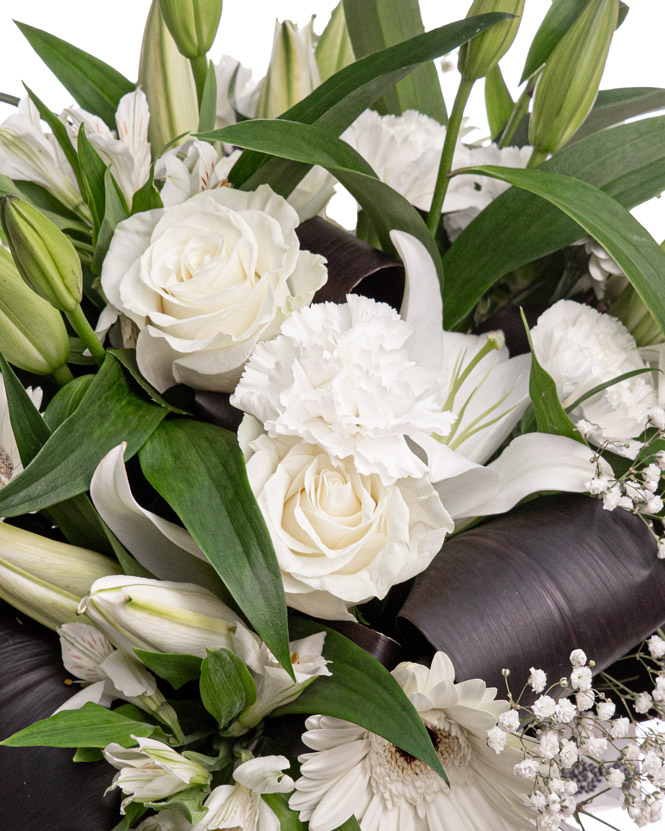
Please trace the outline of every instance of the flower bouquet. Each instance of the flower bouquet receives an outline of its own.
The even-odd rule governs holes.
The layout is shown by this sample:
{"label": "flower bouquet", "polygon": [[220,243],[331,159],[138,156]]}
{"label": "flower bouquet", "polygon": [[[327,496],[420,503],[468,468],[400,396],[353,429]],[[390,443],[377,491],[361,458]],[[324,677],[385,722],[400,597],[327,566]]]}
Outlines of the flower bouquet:
{"label": "flower bouquet", "polygon": [[[665,712],[665,543],[663,539],[665,253],[628,210],[665,190],[665,116],[627,120],[665,106],[663,89],[598,89],[613,35],[629,10],[618,0],[553,0],[527,55],[520,89],[509,90],[499,67],[518,30],[525,0],[474,0],[465,19],[425,33],[417,6],[394,0],[342,0],[322,33],[278,23],[268,73],[259,83],[231,56],[215,65],[206,58],[220,23],[222,0],[153,0],[144,34],[138,84],[79,48],[23,22],[19,29],[77,102],[57,116],[30,88],[0,128],[0,526],[2,810],[12,830],[205,831],[506,831],[581,827],[604,802],[623,806],[639,826],[658,821],[665,788],[665,738],[644,720]],[[464,109],[475,83],[484,83],[491,137],[472,143]],[[434,61],[458,48],[459,88],[448,115]],[[337,186],[345,188],[359,205],[354,229],[343,228],[325,213]]]}

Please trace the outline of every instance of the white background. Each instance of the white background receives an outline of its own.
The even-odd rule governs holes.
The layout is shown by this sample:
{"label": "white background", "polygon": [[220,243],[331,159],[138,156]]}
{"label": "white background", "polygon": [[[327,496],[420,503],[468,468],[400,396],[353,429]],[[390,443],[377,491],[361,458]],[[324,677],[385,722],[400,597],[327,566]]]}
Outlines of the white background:
{"label": "white background", "polygon": [[[150,0],[113,0],[106,2],[78,0],[3,0],[0,4],[0,91],[21,96],[23,79],[56,112],[72,103],[70,95],[41,64],[11,20],[16,19],[46,30],[96,55],[133,80],[137,75],[142,30]],[[221,28],[210,55],[216,61],[223,53],[232,55],[253,70],[256,80],[264,74],[270,54],[275,17],[305,25],[313,12],[317,17],[314,29],[320,33],[338,0],[225,0]],[[663,43],[665,38],[665,4],[660,0],[628,0],[631,10],[626,21],[616,34],[601,88],[633,86],[665,87],[665,67]],[[529,43],[550,4],[549,0],[527,0],[524,17],[517,41],[502,63],[503,72],[514,98]],[[423,19],[428,29],[465,17],[471,0],[421,0]],[[635,213],[659,242],[665,237],[665,204],[659,199],[638,209]],[[481,82],[474,91],[467,113],[483,132],[487,131]],[[621,811],[602,815],[614,827],[623,829],[636,828]],[[449,109],[456,89],[456,72],[450,71],[444,74],[444,92]],[[585,820],[586,831],[600,831],[609,826]],[[11,107],[0,104],[0,121],[12,111]],[[659,831],[665,829],[664,822],[658,824]]]}

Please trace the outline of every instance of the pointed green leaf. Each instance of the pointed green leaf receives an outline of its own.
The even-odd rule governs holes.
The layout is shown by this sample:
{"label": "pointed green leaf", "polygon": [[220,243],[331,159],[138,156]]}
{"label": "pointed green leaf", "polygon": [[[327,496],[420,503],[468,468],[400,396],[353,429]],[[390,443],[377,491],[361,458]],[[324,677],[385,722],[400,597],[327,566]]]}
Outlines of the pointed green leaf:
{"label": "pointed green leaf", "polygon": [[80,189],[82,188],[78,157],[64,123],[52,112],[45,105],[25,83],[24,86],[29,96],[37,108],[41,117],[49,127],[71,166],[73,170]]}
{"label": "pointed green leaf", "polygon": [[127,748],[138,744],[132,736],[148,737],[155,731],[155,725],[134,720],[89,701],[79,710],[66,710],[39,721],[19,731],[0,743],[5,746],[18,747],[40,746],[55,747],[80,747],[103,748],[109,743],[116,742]]}
{"label": "pointed green leaf", "polygon": [[320,714],[350,721],[378,735],[425,763],[445,778],[445,773],[421,718],[395,679],[373,656],[342,635],[317,621],[293,616],[290,621],[291,638],[300,639],[322,631],[326,632],[323,654],[330,662],[331,676],[321,676],[297,698],[276,710],[270,716],[276,716],[295,713]]}
{"label": "pointed green leaf", "polygon": [[535,36],[530,47],[520,82],[521,84],[542,66],[547,60],[555,47],[583,10],[587,4],[587,0],[553,0],[552,4],[548,11]]}
{"label": "pointed green leaf", "polygon": [[170,403],[144,378],[139,369],[136,357],[136,350],[128,348],[119,348],[117,349],[108,349],[108,353],[114,355],[135,380],[154,402],[174,413],[185,415],[191,415],[188,411],[175,406]]}
{"label": "pointed green leaf", "polygon": [[622,374],[608,381],[593,387],[565,408],[566,412],[569,413],[586,401],[595,395],[613,386],[638,375],[655,372],[662,373],[663,370],[653,367],[647,367],[639,369],[633,370]]}
{"label": "pointed green leaf", "polygon": [[[474,219],[445,254],[443,261],[446,278],[443,290],[446,328],[451,329],[461,324],[485,292],[503,275],[574,242],[585,234],[579,225],[553,205],[530,193],[513,188],[502,194]],[[628,209],[665,191],[665,117],[657,117],[608,129],[564,148],[539,167],[539,172],[556,171],[596,185]]]}
{"label": "pointed green leaf", "polygon": [[34,457],[49,437],[51,432],[32,400],[17,377],[13,370],[0,352],[0,370],[6,391],[8,408],[12,429],[22,463],[25,467]]}
{"label": "pointed green leaf", "polygon": [[289,795],[281,793],[274,793],[272,794],[262,794],[261,797],[276,815],[279,822],[280,831],[306,831],[306,825],[299,820],[299,816],[297,812],[292,810],[288,807]]}
{"label": "pointed green leaf", "polygon": [[163,203],[160,194],[154,184],[154,163],[152,164],[148,179],[142,187],[134,194],[131,209],[132,214],[163,207]]}
{"label": "pointed green leaf", "polygon": [[136,87],[120,73],[102,61],[63,40],[35,27],[15,21],[17,26],[43,61],[70,93],[82,108],[102,118],[111,129],[115,129],[115,114],[120,98]]}
{"label": "pointed green leaf", "polygon": [[48,404],[44,416],[44,420],[52,432],[77,409],[94,377],[91,373],[76,378],[58,391]]}
{"label": "pointed green leaf", "polygon": [[56,504],[86,491],[96,466],[106,453],[123,441],[127,441],[126,460],[135,453],[166,415],[166,410],[147,401],[137,391],[114,356],[107,355],[104,364],[95,377],[77,410],[52,434],[26,469],[0,492],[0,516],[15,516]]}
{"label": "pointed green leaf", "polygon": [[128,212],[111,172],[110,168],[107,167],[104,173],[103,181],[104,187],[104,213],[97,237],[91,267],[94,274],[101,274],[102,265],[111,242],[116,225],[128,217]]}
{"label": "pointed green leaf", "polygon": [[498,63],[485,79],[485,102],[491,136],[498,136],[503,132],[513,112],[514,103],[505,82]]}
{"label": "pointed green leaf", "polygon": [[665,294],[663,290],[663,276],[665,272],[665,253],[646,230],[624,207],[601,190],[586,182],[562,174],[541,170],[521,170],[491,166],[479,166],[467,170],[503,181],[544,198],[575,221],[608,252],[625,274],[661,328],[665,333]]}
{"label": "pointed green leaf", "polygon": [[105,195],[105,181],[106,165],[89,141],[86,135],[85,126],[81,124],[78,133],[77,143],[81,177],[83,188],[83,194],[92,214],[93,224],[93,243],[95,242],[104,217]]}
{"label": "pointed green leaf", "polygon": [[153,673],[169,682],[175,689],[179,689],[187,682],[198,679],[201,673],[202,658],[196,656],[184,654],[151,652],[134,647],[134,651],[141,660]]}
{"label": "pointed green leaf", "polygon": [[665,108],[665,89],[645,87],[643,88],[620,88],[600,91],[592,109],[583,124],[570,140],[569,145],[589,135],[634,117]]}
{"label": "pointed green leaf", "polygon": [[216,131],[213,135],[238,146],[251,148],[300,162],[320,165],[333,173],[358,201],[371,221],[385,251],[394,250],[389,235],[390,230],[399,229],[410,233],[424,244],[440,272],[440,259],[438,251],[419,213],[405,198],[378,179],[366,161],[352,148],[342,140],[316,126],[276,119],[247,121]]}
{"label": "pointed green leaf", "polygon": [[139,458],[144,475],[175,511],[226,585],[239,607],[282,665],[292,672],[289,649],[285,599],[280,572],[269,533],[248,482],[243,459],[235,434],[214,425],[191,420],[178,419],[163,422],[142,448]]}
{"label": "pointed green leaf", "polygon": [[216,115],[217,93],[216,75],[214,65],[211,60],[208,64],[206,77],[201,101],[199,111],[198,132],[212,131],[215,127]]}
{"label": "pointed green leaf", "polygon": [[256,685],[248,669],[238,657],[229,650],[224,648],[217,650],[207,650],[207,656],[201,664],[200,689],[201,699],[206,709],[217,721],[220,727],[224,727],[245,709],[256,701]]}

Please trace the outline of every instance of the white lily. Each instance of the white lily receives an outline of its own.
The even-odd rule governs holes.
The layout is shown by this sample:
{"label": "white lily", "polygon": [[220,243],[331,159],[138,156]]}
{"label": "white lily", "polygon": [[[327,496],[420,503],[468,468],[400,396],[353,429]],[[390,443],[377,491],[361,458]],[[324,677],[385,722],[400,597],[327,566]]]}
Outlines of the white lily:
{"label": "white lily", "polygon": [[0,173],[13,179],[31,181],[45,188],[65,206],[86,215],[88,211],[78,190],[74,173],[62,150],[52,134],[43,132],[38,109],[27,96],[20,101],[17,111],[8,117],[0,127]]}
{"label": "white lily", "polygon": [[110,166],[111,171],[127,202],[130,206],[134,193],[144,185],[150,174],[151,158],[148,130],[150,115],[146,96],[140,88],[123,96],[120,100],[115,117],[117,129],[117,138],[102,119],[80,108],[67,108],[62,115],[68,116],[73,124],[73,133],[76,137],[82,124],[88,139],[105,163]]}
{"label": "white lily", "polygon": [[581,443],[566,437],[536,432],[515,438],[495,461],[485,465],[517,424],[528,404],[529,356],[509,357],[499,333],[477,336],[445,332],[442,328],[443,311],[438,279],[433,262],[423,245],[405,232],[391,231],[391,237],[405,264],[406,286],[402,315],[415,329],[409,343],[409,354],[418,362],[448,373],[448,398],[445,406],[458,417],[449,434],[439,440],[433,436],[425,446],[433,481],[445,507],[455,520],[505,512],[525,497],[539,491],[554,490],[583,493],[595,470],[591,451]]}
{"label": "white lily", "polygon": [[128,804],[135,801],[144,802],[161,800],[192,786],[207,785],[211,776],[201,765],[181,755],[164,743],[148,738],[135,738],[139,746],[138,749],[127,749],[118,744],[111,743],[102,751],[108,762],[119,770],[108,790],[118,787],[126,794],[121,804],[121,811],[123,815]]}

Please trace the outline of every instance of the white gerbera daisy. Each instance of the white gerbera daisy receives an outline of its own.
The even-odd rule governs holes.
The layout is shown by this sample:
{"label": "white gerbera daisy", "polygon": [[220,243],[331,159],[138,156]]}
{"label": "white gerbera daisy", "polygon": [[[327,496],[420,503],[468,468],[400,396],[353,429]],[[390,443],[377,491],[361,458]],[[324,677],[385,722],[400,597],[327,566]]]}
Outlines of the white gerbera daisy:
{"label": "white gerbera daisy", "polygon": [[380,737],[352,723],[319,715],[309,718],[303,741],[316,752],[302,756],[301,778],[296,782],[296,792],[289,801],[291,809],[299,811],[301,821],[309,821],[310,831],[333,831],[355,814],[362,831],[515,831],[533,828],[530,813],[523,800],[532,783],[516,778],[511,768],[523,755],[509,746],[498,756],[487,744],[487,733],[510,706],[504,701],[495,701],[496,688],[487,688],[483,680],[475,679],[455,684],[453,664],[443,652],[435,654],[430,670],[416,663],[402,663],[392,672],[422,717],[450,781],[450,787],[430,768]]}

